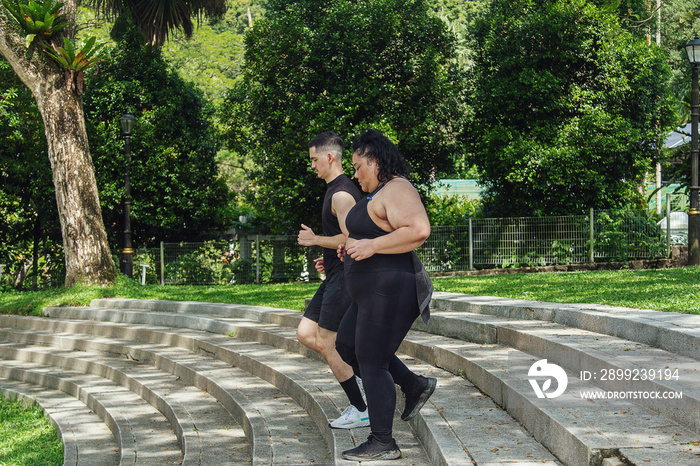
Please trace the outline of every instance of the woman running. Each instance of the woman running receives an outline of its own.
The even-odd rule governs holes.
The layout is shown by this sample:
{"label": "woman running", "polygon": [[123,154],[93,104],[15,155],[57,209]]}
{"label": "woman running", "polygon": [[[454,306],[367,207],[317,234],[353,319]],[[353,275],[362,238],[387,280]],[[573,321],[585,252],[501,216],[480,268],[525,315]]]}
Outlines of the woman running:
{"label": "woman running", "polygon": [[360,461],[398,459],[402,455],[392,435],[392,429],[396,398],[395,383],[400,386],[406,398],[402,419],[409,420],[415,416],[436,388],[436,379],[415,375],[394,354],[421,311],[427,310],[425,294],[433,291],[427,276],[414,251],[430,236],[430,224],[424,207],[416,190],[406,178],[408,167],[395,145],[377,130],[369,130],[356,138],[353,144],[352,164],[362,190],[370,194],[351,209],[346,218],[348,242],[339,248],[339,255],[343,256],[347,287],[354,302],[340,324],[336,346],[340,355],[363,379],[369,413],[371,433],[367,441],[353,449],[343,452],[344,459]]}

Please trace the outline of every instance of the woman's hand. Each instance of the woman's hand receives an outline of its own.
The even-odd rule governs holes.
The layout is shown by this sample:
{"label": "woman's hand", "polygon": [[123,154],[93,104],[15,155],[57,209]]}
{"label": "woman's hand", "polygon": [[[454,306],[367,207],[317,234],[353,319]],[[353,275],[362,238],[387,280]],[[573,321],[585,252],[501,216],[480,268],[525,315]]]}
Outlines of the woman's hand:
{"label": "woman's hand", "polygon": [[347,246],[346,254],[350,255],[354,260],[359,261],[370,257],[375,254],[374,241],[370,239],[362,239],[354,241],[348,248]]}

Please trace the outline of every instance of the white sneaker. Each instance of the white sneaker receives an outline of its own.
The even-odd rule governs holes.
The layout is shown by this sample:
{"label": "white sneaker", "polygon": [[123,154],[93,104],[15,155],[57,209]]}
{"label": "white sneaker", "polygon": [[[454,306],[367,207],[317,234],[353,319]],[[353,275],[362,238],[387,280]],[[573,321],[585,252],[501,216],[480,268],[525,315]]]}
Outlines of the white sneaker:
{"label": "white sneaker", "polygon": [[350,404],[343,412],[339,418],[329,423],[329,427],[337,429],[350,429],[362,427],[366,427],[370,425],[369,419],[368,410],[361,412],[354,406]]}

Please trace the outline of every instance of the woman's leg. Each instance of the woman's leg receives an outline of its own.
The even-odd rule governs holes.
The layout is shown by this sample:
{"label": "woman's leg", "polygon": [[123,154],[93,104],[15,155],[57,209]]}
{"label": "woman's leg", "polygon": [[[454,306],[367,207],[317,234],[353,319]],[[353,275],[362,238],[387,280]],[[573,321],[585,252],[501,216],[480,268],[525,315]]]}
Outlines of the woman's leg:
{"label": "woman's leg", "polygon": [[393,373],[405,380],[414,375],[394,355],[418,314],[413,273],[403,272],[365,273],[361,280],[366,281],[366,290],[374,290],[359,297],[357,304],[358,309],[355,339],[355,352],[363,378],[369,412],[372,434],[382,442],[391,442],[396,396]]}

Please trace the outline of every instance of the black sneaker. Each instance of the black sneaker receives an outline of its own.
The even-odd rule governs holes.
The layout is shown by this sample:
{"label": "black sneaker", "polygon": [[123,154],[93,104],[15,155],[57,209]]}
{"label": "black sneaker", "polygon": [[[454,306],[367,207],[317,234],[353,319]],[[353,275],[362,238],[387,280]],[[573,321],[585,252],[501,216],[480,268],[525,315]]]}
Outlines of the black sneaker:
{"label": "black sneaker", "polygon": [[419,388],[409,393],[404,393],[405,399],[405,408],[401,416],[401,420],[408,421],[414,418],[435,390],[437,380],[434,378],[427,378],[419,375]]}
{"label": "black sneaker", "polygon": [[367,441],[355,448],[342,452],[342,457],[347,460],[362,461],[388,460],[392,460],[401,458],[401,452],[394,439],[387,443],[381,442],[371,433]]}

